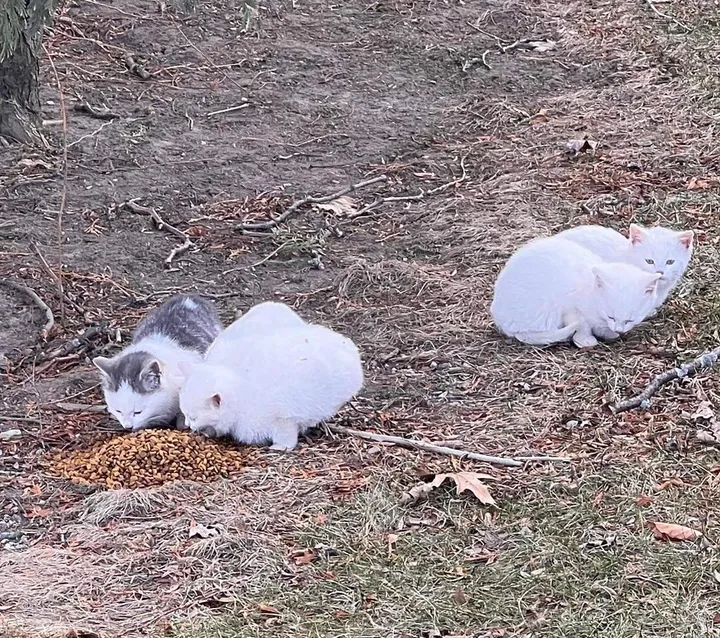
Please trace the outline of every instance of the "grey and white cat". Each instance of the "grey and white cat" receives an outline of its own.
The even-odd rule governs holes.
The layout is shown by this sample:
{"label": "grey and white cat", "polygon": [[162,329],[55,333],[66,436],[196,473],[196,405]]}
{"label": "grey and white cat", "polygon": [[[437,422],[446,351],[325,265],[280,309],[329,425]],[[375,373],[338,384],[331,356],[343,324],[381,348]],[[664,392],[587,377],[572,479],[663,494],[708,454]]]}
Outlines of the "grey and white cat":
{"label": "grey and white cat", "polygon": [[183,377],[180,364],[199,362],[223,327],[212,303],[197,295],[177,295],[164,303],[142,320],[135,331],[130,345],[113,358],[97,357],[92,361],[100,371],[107,408],[125,429],[134,430],[171,423],[177,417],[178,427],[182,427],[178,396]]}

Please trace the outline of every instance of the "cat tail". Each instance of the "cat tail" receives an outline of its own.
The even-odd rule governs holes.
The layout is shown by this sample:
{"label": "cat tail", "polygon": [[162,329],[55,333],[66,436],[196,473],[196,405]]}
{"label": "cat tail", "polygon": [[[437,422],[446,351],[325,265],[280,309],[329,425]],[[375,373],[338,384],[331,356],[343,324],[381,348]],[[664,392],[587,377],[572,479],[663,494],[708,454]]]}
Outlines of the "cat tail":
{"label": "cat tail", "polygon": [[530,345],[548,345],[564,341],[570,339],[581,326],[581,322],[574,322],[564,327],[556,330],[538,331],[532,331],[514,332],[511,336],[524,343]]}

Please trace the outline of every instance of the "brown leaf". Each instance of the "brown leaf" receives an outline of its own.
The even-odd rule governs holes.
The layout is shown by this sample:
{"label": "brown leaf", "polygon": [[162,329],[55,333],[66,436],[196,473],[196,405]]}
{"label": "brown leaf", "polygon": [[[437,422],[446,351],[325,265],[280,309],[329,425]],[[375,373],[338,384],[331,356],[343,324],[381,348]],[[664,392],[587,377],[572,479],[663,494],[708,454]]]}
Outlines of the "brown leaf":
{"label": "brown leaf", "polygon": [[280,612],[274,607],[263,603],[259,603],[258,609],[261,614],[279,616]]}
{"label": "brown leaf", "polygon": [[701,532],[691,528],[682,525],[658,522],[654,522],[648,521],[648,525],[652,531],[656,539],[666,541],[693,541],[702,536]]}
{"label": "brown leaf", "polygon": [[648,496],[640,496],[636,501],[636,505],[640,507],[645,507],[649,506],[652,502],[652,499]]}
{"label": "brown leaf", "polygon": [[711,187],[711,183],[706,179],[701,178],[696,176],[692,176],[688,182],[687,187],[686,185],[687,190],[705,190]]}
{"label": "brown leaf", "polygon": [[350,216],[357,211],[356,200],[348,196],[342,196],[327,203],[322,203],[316,204],[318,209],[333,212],[339,216]]}
{"label": "brown leaf", "polygon": [[457,472],[457,473],[438,474],[430,484],[433,488],[438,487],[448,478],[456,483],[458,495],[467,490],[473,493],[480,502],[486,505],[495,505],[495,501],[490,494],[487,486],[479,479],[486,479],[495,480],[494,476],[472,472]]}
{"label": "brown leaf", "polygon": [[467,603],[467,598],[463,591],[459,588],[456,588],[452,596],[453,601],[458,604],[463,604]]}
{"label": "brown leaf", "polygon": [[300,566],[307,565],[317,560],[318,558],[318,552],[313,549],[300,550],[302,551],[293,553],[293,560],[296,566]]}

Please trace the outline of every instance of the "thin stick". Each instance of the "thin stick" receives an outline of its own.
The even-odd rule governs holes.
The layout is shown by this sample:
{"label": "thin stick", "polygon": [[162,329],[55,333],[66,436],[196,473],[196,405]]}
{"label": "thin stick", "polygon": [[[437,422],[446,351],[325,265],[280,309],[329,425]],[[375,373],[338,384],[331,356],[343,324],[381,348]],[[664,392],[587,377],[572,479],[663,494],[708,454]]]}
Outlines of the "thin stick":
{"label": "thin stick", "polygon": [[206,114],[206,117],[209,117],[221,114],[228,113],[240,110],[248,107],[251,105],[248,103],[242,103],[244,104],[223,109],[210,112]]}
{"label": "thin stick", "polygon": [[63,262],[63,252],[62,248],[63,232],[63,216],[66,203],[67,193],[68,155],[68,132],[67,115],[62,84],[55,64],[53,58],[45,44],[42,44],[43,48],[51,66],[55,79],[59,95],[62,122],[63,140],[63,159],[62,184],[58,214],[57,219],[57,234],[59,267],[58,272],[57,279],[60,295],[60,322],[63,327],[65,324],[65,318],[63,278],[62,266]]}
{"label": "thin stick", "polygon": [[30,423],[34,423],[38,424],[43,422],[40,419],[28,417],[24,417],[9,415],[4,415],[0,414],[0,422],[7,422]]}
{"label": "thin stick", "polygon": [[674,380],[693,376],[700,371],[706,369],[710,369],[716,365],[720,356],[720,346],[711,351],[705,353],[688,363],[681,364],[680,367],[668,370],[656,376],[646,387],[641,393],[625,401],[617,403],[612,409],[616,414],[640,407],[646,409],[650,407],[650,398],[658,392],[661,387]]}
{"label": "thin stick", "polygon": [[660,17],[669,20],[682,28],[687,31],[691,30],[688,26],[684,24],[672,16],[664,13],[657,9],[653,0],[646,0],[646,2],[653,12]]}
{"label": "thin stick", "polygon": [[149,216],[155,223],[159,230],[166,230],[177,237],[183,240],[183,244],[172,249],[169,255],[164,261],[165,267],[170,267],[175,258],[186,251],[194,245],[187,234],[164,221],[163,219],[155,209],[137,204],[137,198],[123,203],[119,206],[127,206],[132,212]]}
{"label": "thin stick", "polygon": [[45,315],[46,319],[46,322],[42,330],[42,337],[46,340],[54,326],[55,322],[53,313],[49,306],[31,289],[29,287],[4,279],[0,279],[0,283],[14,290],[22,293],[29,297],[37,307],[41,309]]}
{"label": "thin stick", "polygon": [[509,458],[485,455],[454,448],[434,445],[430,443],[393,436],[377,434],[348,428],[342,426],[326,424],[327,429],[333,432],[376,442],[391,443],[409,449],[414,449],[494,464],[520,468],[526,462],[571,462],[570,458],[537,456],[516,458]]}
{"label": "thin stick", "polygon": [[83,315],[84,309],[76,303],[71,300],[64,292],[62,281],[58,277],[52,269],[43,255],[38,246],[34,241],[30,245],[32,250],[38,258],[44,271],[46,272],[56,286],[58,295],[62,301],[64,301],[74,308],[78,312]]}
{"label": "thin stick", "polygon": [[265,263],[280,252],[284,248],[288,245],[292,243],[293,240],[288,240],[279,246],[265,257],[257,262],[247,266],[234,267],[223,272],[223,275],[238,271],[252,269],[261,265]]}
{"label": "thin stick", "polygon": [[292,215],[302,206],[309,204],[325,203],[364,187],[380,182],[384,182],[388,179],[386,175],[381,175],[370,179],[359,182],[344,188],[330,195],[319,197],[309,196],[294,202],[278,217],[266,222],[241,224],[238,228],[243,231],[254,230],[268,230],[277,226],[285,221]]}

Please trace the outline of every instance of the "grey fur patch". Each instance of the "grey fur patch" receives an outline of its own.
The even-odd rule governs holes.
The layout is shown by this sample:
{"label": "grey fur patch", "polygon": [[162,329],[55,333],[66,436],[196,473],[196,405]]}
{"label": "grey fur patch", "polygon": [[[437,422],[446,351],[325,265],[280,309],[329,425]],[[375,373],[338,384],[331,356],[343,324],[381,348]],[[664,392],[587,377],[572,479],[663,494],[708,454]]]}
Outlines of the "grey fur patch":
{"label": "grey fur patch", "polygon": [[223,328],[213,304],[198,295],[178,295],[171,298],[152,312],[140,322],[133,336],[133,343],[137,342],[144,338],[157,334],[173,339],[180,347],[204,354]]}
{"label": "grey fur patch", "polygon": [[[213,304],[197,295],[178,295],[171,298],[153,311],[141,321],[133,335],[133,344],[154,335],[160,335],[170,338],[182,348],[204,354],[223,328]],[[103,378],[105,389],[115,393],[123,383],[129,384],[133,391],[140,394],[149,394],[160,388],[161,373],[158,366],[147,368],[154,360],[152,355],[144,351],[138,351],[125,354],[121,353],[116,357],[100,366],[104,373]]]}
{"label": "grey fur patch", "polygon": [[153,368],[146,370],[144,369],[155,360],[151,354],[143,351],[138,351],[122,355],[114,360],[111,366],[106,369],[106,389],[115,393],[123,383],[129,384],[133,391],[139,394],[148,394],[159,388],[159,381],[160,371]]}

